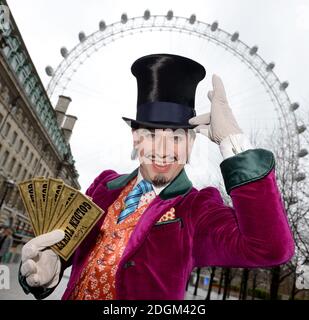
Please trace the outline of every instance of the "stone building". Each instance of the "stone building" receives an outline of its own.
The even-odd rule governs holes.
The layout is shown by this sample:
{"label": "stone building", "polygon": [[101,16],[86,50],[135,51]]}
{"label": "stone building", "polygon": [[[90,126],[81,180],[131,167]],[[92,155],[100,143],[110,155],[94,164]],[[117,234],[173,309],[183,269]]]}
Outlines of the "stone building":
{"label": "stone building", "polygon": [[[71,101],[70,97],[60,96],[57,105],[53,108],[19,31],[11,12],[5,27],[0,13],[0,227],[6,225],[11,226],[15,229],[13,250],[18,253],[21,246],[17,246],[29,240],[33,235],[32,230],[18,191],[17,183],[36,176],[53,177],[59,178],[76,189],[80,189],[78,177],[70,147],[69,140],[77,117],[65,114]],[[8,8],[5,0],[0,0],[0,9]]]}

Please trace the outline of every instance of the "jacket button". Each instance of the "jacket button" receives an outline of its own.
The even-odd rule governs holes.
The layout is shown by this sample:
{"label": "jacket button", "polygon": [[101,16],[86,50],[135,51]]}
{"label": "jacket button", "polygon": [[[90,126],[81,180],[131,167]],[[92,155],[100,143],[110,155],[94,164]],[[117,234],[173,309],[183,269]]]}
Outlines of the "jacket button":
{"label": "jacket button", "polygon": [[124,268],[129,268],[127,267],[135,266],[135,262],[131,260],[132,261],[128,261],[124,264]]}

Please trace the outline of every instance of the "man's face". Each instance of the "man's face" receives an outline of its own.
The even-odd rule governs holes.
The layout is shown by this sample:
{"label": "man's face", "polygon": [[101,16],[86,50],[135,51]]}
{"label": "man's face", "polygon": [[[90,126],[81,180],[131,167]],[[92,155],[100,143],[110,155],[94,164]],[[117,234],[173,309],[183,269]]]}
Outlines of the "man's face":
{"label": "man's face", "polygon": [[140,164],[140,169],[144,178],[152,182],[155,186],[160,187],[173,180],[183,168],[187,161],[192,149],[195,135],[183,129],[154,129],[140,128],[136,130],[132,130],[134,142],[134,146],[138,151],[138,156]]}

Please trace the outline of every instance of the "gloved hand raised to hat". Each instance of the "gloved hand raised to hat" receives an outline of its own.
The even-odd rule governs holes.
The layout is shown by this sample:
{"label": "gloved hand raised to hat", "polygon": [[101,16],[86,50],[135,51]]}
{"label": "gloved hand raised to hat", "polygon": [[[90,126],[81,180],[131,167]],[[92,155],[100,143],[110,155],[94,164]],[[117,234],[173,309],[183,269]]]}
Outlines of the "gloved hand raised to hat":
{"label": "gloved hand raised to hat", "polygon": [[227,101],[225,90],[224,86],[220,77],[214,74],[212,78],[213,90],[208,92],[208,97],[211,102],[211,112],[199,115],[189,119],[189,123],[193,125],[198,125],[195,129],[196,131],[205,135],[212,141],[219,145],[223,139],[230,135],[243,133],[238,124]]}

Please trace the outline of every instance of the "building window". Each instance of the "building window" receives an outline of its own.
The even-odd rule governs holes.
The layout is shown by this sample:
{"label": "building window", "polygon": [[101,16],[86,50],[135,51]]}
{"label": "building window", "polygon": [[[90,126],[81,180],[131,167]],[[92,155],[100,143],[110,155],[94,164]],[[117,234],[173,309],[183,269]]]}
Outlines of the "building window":
{"label": "building window", "polygon": [[33,159],[33,155],[34,156],[32,152],[31,151],[30,157],[28,163],[28,165],[30,165]]}
{"label": "building window", "polygon": [[23,146],[24,142],[21,138],[19,141],[19,143],[17,148],[17,152],[20,152]]}
{"label": "building window", "polygon": [[0,115],[0,126],[2,122],[2,121],[4,117],[1,112]]}
{"label": "building window", "polygon": [[19,164],[16,171],[16,177],[17,179],[20,174],[22,166],[23,165]]}
{"label": "building window", "polygon": [[24,169],[21,179],[22,181],[25,180],[27,174],[27,170],[25,169]]}
{"label": "building window", "polygon": [[4,136],[7,137],[10,131],[11,127],[10,123],[7,122],[5,125],[4,130]]}
{"label": "building window", "polygon": [[46,168],[43,168],[42,176],[45,176],[46,170]]}
{"label": "building window", "polygon": [[37,174],[40,174],[42,166],[42,165],[40,162],[38,169],[37,171],[36,169]]}
{"label": "building window", "polygon": [[5,167],[6,164],[9,156],[9,152],[7,150],[4,154],[2,162],[2,167]]}
{"label": "building window", "polygon": [[35,159],[33,167],[34,170],[38,162],[38,159]]}
{"label": "building window", "polygon": [[17,137],[17,133],[18,132],[14,131],[12,136],[11,143],[13,146],[15,144]]}
{"label": "building window", "polygon": [[27,146],[26,145],[25,150],[23,156],[24,159],[26,159],[28,155],[29,151],[29,147]]}
{"label": "building window", "polygon": [[16,160],[14,157],[11,162],[10,161],[8,171],[11,172],[12,172],[16,162]]}

